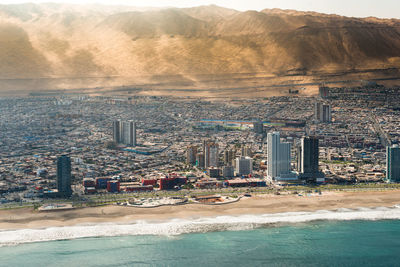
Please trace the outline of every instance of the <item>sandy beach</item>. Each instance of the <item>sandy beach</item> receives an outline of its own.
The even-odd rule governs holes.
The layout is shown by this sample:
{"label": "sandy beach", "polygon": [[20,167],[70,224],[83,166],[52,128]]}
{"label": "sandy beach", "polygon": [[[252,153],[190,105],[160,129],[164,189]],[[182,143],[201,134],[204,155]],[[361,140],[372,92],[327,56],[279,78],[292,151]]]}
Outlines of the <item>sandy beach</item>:
{"label": "sandy beach", "polygon": [[325,192],[321,195],[314,194],[309,196],[287,195],[275,195],[269,194],[253,196],[231,204],[215,206],[194,204],[189,204],[181,206],[167,206],[147,209],[112,205],[108,206],[91,208],[84,208],[65,211],[49,212],[39,212],[32,209],[24,209],[0,210],[0,229],[5,230],[28,228],[30,229],[66,226],[70,226],[88,223],[100,223],[111,222],[126,223],[138,220],[157,221],[162,221],[172,219],[177,219],[224,216],[228,216],[258,214],[266,214],[301,211],[334,210],[341,208],[350,208],[348,209],[363,207],[367,208],[380,207],[389,207],[400,203],[400,190],[391,190],[387,191],[349,192]]}

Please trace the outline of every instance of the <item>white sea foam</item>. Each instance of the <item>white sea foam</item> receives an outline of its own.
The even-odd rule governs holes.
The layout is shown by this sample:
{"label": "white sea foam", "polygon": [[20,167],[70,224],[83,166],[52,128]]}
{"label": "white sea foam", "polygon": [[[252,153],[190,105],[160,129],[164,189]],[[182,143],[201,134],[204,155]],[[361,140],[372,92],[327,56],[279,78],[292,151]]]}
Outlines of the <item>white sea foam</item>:
{"label": "white sea foam", "polygon": [[0,231],[0,246],[7,246],[25,243],[71,239],[93,237],[105,237],[131,235],[156,235],[173,236],[182,234],[200,232],[249,230],[279,223],[301,223],[322,220],[339,220],[343,221],[352,220],[377,220],[400,219],[400,205],[389,208],[374,208],[340,209],[333,211],[321,210],[313,212],[292,212],[272,214],[254,215],[226,216],[221,216],[210,218],[186,219],[177,219],[161,222],[136,221],[128,224],[105,223],[93,225],[89,224],[61,227],[52,227],[44,229],[30,229],[10,230]]}

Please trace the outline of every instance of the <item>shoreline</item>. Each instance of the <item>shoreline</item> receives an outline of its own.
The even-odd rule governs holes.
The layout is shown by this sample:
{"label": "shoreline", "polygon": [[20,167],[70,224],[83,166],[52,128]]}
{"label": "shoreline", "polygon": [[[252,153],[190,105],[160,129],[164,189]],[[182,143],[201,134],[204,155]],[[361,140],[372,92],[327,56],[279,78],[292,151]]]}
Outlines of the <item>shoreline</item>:
{"label": "shoreline", "polygon": [[224,216],[257,215],[272,214],[291,212],[313,212],[321,210],[332,211],[340,209],[357,209],[361,207],[366,208],[389,207],[400,204],[400,190],[392,190],[388,191],[348,192],[325,192],[321,195],[306,195],[302,196],[294,195],[277,195],[269,194],[255,195],[249,198],[244,198],[237,202],[231,203],[224,205],[211,205],[189,204],[173,206],[165,206],[148,209],[111,205],[99,207],[82,208],[62,211],[48,212],[39,212],[32,209],[25,208],[13,210],[0,210],[0,231],[24,229],[40,229],[54,227],[72,226],[88,224],[115,223],[121,224],[126,223],[131,223],[135,221],[166,221],[176,219],[194,219]]}

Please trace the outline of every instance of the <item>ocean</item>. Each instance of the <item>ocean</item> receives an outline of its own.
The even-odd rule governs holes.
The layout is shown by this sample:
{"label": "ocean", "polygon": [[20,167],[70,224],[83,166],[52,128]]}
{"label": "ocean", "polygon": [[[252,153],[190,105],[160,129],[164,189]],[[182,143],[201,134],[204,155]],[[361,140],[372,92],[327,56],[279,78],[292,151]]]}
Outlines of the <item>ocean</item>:
{"label": "ocean", "polygon": [[[166,266],[346,266],[400,266],[400,217],[396,219],[393,214],[398,214],[399,207],[387,208],[348,210],[291,213],[268,215],[206,218],[187,220],[175,220],[167,222],[136,222],[121,225],[117,224],[83,225],[71,227],[58,227],[35,230],[0,231],[0,266]],[[328,214],[336,214],[336,219],[326,219]],[[374,213],[376,218],[366,215]],[[298,217],[296,222],[292,217]],[[152,228],[154,233],[148,232]]]}

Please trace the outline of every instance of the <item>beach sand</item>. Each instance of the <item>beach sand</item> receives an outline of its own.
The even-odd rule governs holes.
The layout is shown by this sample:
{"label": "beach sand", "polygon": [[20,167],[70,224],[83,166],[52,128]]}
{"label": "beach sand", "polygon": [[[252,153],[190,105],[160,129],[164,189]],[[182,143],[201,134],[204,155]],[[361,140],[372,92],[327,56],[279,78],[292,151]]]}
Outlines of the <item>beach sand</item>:
{"label": "beach sand", "polygon": [[376,207],[389,207],[400,203],[400,190],[390,190],[386,191],[348,192],[325,192],[321,195],[314,194],[301,196],[295,195],[277,195],[269,194],[253,196],[249,198],[244,198],[239,202],[223,205],[214,205],[190,204],[178,206],[168,206],[153,208],[140,208],[111,205],[107,206],[90,208],[84,208],[65,211],[39,212],[32,209],[22,209],[0,210],[0,229],[6,230],[27,228],[31,229],[40,228],[67,226],[89,223],[104,223],[108,222],[121,223],[126,223],[138,220],[157,221],[162,221],[172,219],[177,219],[224,216],[230,216],[250,214],[265,214],[302,211],[331,210],[335,210],[341,208],[350,208],[348,209],[363,207],[369,208]]}

